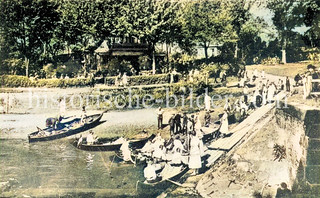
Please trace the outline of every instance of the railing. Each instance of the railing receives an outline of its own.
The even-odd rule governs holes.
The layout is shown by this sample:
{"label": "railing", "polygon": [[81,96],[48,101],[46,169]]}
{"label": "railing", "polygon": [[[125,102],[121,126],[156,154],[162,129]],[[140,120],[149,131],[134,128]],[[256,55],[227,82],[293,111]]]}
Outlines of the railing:
{"label": "railing", "polygon": [[[308,85],[310,86],[308,90],[310,90],[310,92],[306,94],[308,95],[306,96],[311,95],[320,95],[320,88],[319,90],[320,79],[316,79],[308,78],[308,82],[309,80]],[[315,83],[317,83],[318,87],[317,86],[317,90],[313,90],[314,86],[312,85]]]}

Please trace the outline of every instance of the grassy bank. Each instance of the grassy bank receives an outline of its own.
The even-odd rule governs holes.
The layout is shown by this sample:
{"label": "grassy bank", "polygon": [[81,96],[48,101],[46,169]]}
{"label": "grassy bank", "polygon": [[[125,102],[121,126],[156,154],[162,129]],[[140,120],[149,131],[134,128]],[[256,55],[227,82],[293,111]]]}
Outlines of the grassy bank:
{"label": "grassy bank", "polygon": [[[307,71],[307,65],[309,64],[313,64],[310,62],[307,62],[303,63],[290,63],[286,64],[268,65],[254,65],[246,66],[246,69],[251,70],[257,69],[259,71],[265,71],[266,73],[278,76],[285,76],[294,77],[296,74],[301,73],[305,73],[303,72]],[[318,64],[314,64],[312,65],[319,66],[319,62]]]}

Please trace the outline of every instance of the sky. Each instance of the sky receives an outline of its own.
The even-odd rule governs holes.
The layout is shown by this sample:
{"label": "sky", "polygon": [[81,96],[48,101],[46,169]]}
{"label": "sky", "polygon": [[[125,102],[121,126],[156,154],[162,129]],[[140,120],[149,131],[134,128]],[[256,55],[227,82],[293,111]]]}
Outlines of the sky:
{"label": "sky", "polygon": [[[267,23],[269,26],[269,28],[264,31],[267,32],[272,32],[276,34],[276,32],[273,28],[272,29],[273,25],[272,19],[273,15],[272,11],[267,8],[266,7],[266,0],[257,0],[250,10],[253,15],[259,17],[263,18]],[[303,26],[301,27],[297,27],[293,30],[297,32],[298,32],[302,34],[309,29],[307,28],[309,27]],[[269,41],[271,39],[265,34],[261,34],[261,38],[265,41]],[[261,4],[260,5],[260,6],[257,5]]]}

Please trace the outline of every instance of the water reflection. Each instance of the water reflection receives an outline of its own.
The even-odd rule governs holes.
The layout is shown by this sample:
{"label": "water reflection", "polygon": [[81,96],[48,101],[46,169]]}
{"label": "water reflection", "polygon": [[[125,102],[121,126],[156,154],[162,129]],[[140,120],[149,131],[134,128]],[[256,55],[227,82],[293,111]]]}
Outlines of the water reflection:
{"label": "water reflection", "polygon": [[[31,144],[24,140],[18,140],[0,140],[0,157],[1,155],[0,165],[1,175],[0,182],[6,182],[13,178],[20,184],[15,188],[30,189],[49,188],[74,189],[109,189],[121,193],[135,192],[135,185],[137,180],[143,181],[143,174],[142,167],[134,167],[130,164],[122,164],[112,161],[113,157],[113,152],[88,152],[77,149],[70,144],[67,140],[61,140],[49,142],[42,142]],[[15,190],[11,188],[10,191]]]}
{"label": "water reflection", "polygon": [[88,170],[91,170],[92,168],[93,162],[93,158],[95,155],[90,154],[92,153],[88,153],[86,158],[87,166],[86,166]]}

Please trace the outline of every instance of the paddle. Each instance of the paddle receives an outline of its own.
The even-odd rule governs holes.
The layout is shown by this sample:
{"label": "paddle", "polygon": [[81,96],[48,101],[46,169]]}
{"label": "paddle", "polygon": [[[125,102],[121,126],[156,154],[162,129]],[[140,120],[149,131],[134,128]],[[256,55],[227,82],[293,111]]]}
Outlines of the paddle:
{"label": "paddle", "polygon": [[165,181],[168,181],[180,187],[185,187],[180,183],[176,182],[169,179],[165,179]]}

